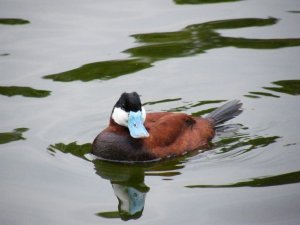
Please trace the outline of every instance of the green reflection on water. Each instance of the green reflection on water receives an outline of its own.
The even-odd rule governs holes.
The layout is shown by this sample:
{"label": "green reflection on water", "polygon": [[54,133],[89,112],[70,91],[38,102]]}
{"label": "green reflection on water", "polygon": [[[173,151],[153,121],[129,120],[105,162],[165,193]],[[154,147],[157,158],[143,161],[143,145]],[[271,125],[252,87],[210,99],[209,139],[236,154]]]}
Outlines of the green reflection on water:
{"label": "green reflection on water", "polygon": [[234,2],[241,1],[243,0],[175,0],[173,1],[177,4],[206,4],[221,3]]}
{"label": "green reflection on water", "polygon": [[[300,80],[279,80],[281,81],[276,81],[271,83],[280,87],[263,87],[263,89],[270,91],[292,95],[300,95]],[[277,98],[281,97],[272,93],[262,92],[248,92],[252,95],[243,95],[246,97],[255,98],[259,98],[262,96],[273,97]]]}
{"label": "green reflection on water", "polygon": [[255,149],[265,147],[276,142],[280,137],[278,136],[265,136],[267,137],[261,136],[257,136],[251,137],[248,135],[235,135],[237,136],[221,139],[221,140],[214,143],[215,148],[219,149],[216,154],[221,154],[232,151],[237,149],[241,149],[242,150],[238,153],[240,154],[244,154],[242,153],[248,152]]}
{"label": "green reflection on water", "polygon": [[27,128],[18,128],[16,129],[15,129],[11,132],[0,133],[0,144],[3,144],[15,141],[21,140],[25,140],[26,139],[22,136],[24,132],[25,132],[29,129]]}
{"label": "green reflection on water", "polygon": [[287,173],[279,175],[273,176],[264,177],[254,178],[248,181],[239,182],[231,184],[215,185],[189,185],[185,187],[192,188],[225,188],[246,187],[264,187],[282,185],[297,183],[300,183],[300,171],[296,171],[296,172]]}
{"label": "green reflection on water", "polygon": [[105,61],[86,64],[79,68],[64,72],[46,76],[44,78],[56,81],[63,81],[65,82],[79,80],[84,81],[88,81],[96,79],[105,80],[114,78],[142,70],[151,67],[155,61],[178,57],[187,57],[202,53],[212,49],[227,47],[258,49],[272,49],[296,46],[300,46],[300,38],[274,39],[257,39],[233,37],[225,37],[216,31],[219,29],[232,29],[253,27],[268,26],[276,24],[279,19],[273,18],[268,18],[264,19],[256,18],[244,18],[242,19],[234,19],[214,21],[198,24],[190,25],[178,31],[169,32],[138,34],[132,35],[140,45],[140,46],[124,50],[123,52],[130,54],[131,59]]}
{"label": "green reflection on water", "polygon": [[96,213],[96,215],[104,218],[110,219],[121,218],[119,211],[111,211],[107,212],[102,212]]}
{"label": "green reflection on water", "polygon": [[215,110],[216,109],[217,109],[215,106],[214,108],[210,108],[208,109],[202,110],[195,112],[194,112],[190,115],[195,116],[202,116],[211,112]]}
{"label": "green reflection on water", "polygon": [[277,92],[282,93],[293,95],[300,95],[300,80],[282,80],[280,81],[276,81],[271,83],[281,87],[264,87],[264,89],[265,89]]}
{"label": "green reflection on water", "polygon": [[21,25],[30,23],[30,21],[22,19],[14,18],[0,18],[0,24],[7,25]]}
{"label": "green reflection on water", "polygon": [[180,31],[160,33],[140,34],[131,35],[139,42],[147,45],[145,45],[129,49],[125,51],[135,57],[145,57],[154,61],[169,58],[190,56],[205,52],[211,49],[229,47],[259,49],[273,49],[292,46],[300,46],[300,39],[254,39],[246,38],[226,37],[220,36],[222,35],[215,30],[220,29],[231,29],[263,26],[267,26],[276,24],[278,20],[274,18],[263,19],[251,18],[247,18],[243,19],[236,19],[216,21],[192,25],[188,26]]}
{"label": "green reflection on water", "polygon": [[90,81],[95,79],[99,79],[104,80],[115,78],[119,76],[132,73],[151,67],[151,63],[144,60],[138,59],[130,59],[126,60],[117,60],[98,62],[87,64],[79,68],[64,72],[51,75],[44,76],[45,79],[51,79],[55,81],[59,81],[66,82],[78,80],[85,81]]}
{"label": "green reflection on water", "polygon": [[173,99],[165,99],[157,101],[152,101],[143,103],[143,106],[148,105],[153,105],[157,104],[170,102],[177,101],[181,100],[183,98],[175,98]]}
{"label": "green reflection on water", "polygon": [[260,97],[258,96],[272,97],[279,98],[280,96],[265,92],[248,92],[253,95],[251,96],[255,96]]}
{"label": "green reflection on water", "polygon": [[255,99],[260,98],[260,96],[252,95],[246,94],[248,95],[243,95],[246,97]]}
{"label": "green reflection on water", "polygon": [[50,95],[51,91],[44,90],[40,90],[34,89],[30,87],[9,86],[0,86],[0,93],[1,95],[10,96],[20,95],[26,97],[35,97],[37,98],[46,97]]}
{"label": "green reflection on water", "polygon": [[[177,107],[166,110],[166,111],[173,112],[179,112],[186,111],[193,108],[200,107],[208,105],[213,104],[224,102],[227,100],[202,100],[195,103],[193,103],[191,102]],[[213,108],[209,108],[204,110],[198,111],[191,114],[193,116],[200,116],[210,112],[217,108],[214,107]]]}
{"label": "green reflection on water", "polygon": [[210,104],[221,103],[227,101],[225,100],[207,100],[203,101],[199,101],[199,102],[192,105],[191,108],[200,106]]}
{"label": "green reflection on water", "polygon": [[58,143],[51,145],[48,148],[48,150],[54,153],[57,150],[63,153],[69,153],[73,155],[83,159],[88,160],[85,156],[85,154],[90,153],[92,145],[89,143],[79,145],[75,142],[73,142],[68,144]]}

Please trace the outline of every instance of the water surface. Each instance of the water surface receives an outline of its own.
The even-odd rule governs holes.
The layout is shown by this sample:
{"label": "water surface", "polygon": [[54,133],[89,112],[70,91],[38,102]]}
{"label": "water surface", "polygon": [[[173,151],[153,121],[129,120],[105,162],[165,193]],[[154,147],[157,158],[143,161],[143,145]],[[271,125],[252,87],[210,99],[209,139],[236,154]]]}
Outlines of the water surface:
{"label": "water surface", "polygon": [[[300,166],[299,137],[300,85],[300,58],[299,0],[264,0],[224,1],[176,0],[132,1],[41,1],[2,0],[0,10],[0,62],[1,74],[0,97],[0,162],[0,220],[1,224],[119,224],[127,221],[131,224],[266,224],[300,224]],[[127,164],[100,160],[89,153],[93,139],[107,125],[112,108],[123,91],[136,91],[140,94],[146,111],[163,111],[182,112],[198,116],[205,115],[229,100],[238,99],[242,101],[244,112],[229,125],[219,130],[208,149],[201,149],[185,156],[158,162]]]}

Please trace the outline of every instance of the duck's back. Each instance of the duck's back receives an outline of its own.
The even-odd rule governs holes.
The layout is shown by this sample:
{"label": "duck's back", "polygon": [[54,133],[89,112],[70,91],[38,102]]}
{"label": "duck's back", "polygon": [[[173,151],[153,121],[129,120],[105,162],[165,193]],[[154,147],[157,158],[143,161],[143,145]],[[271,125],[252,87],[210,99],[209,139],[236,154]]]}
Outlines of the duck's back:
{"label": "duck's back", "polygon": [[144,144],[149,151],[159,158],[163,158],[169,156],[173,156],[180,155],[185,153],[208,145],[209,141],[213,138],[214,134],[214,128],[212,123],[208,120],[204,119],[200,117],[192,117],[186,114],[180,113],[147,113],[147,119],[145,125],[150,134],[150,138],[144,139]]}

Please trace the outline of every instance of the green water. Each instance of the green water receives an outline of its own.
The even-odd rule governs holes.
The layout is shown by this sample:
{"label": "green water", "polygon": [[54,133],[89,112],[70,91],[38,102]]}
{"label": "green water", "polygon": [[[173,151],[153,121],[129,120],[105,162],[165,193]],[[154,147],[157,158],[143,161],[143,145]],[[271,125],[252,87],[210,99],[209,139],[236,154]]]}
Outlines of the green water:
{"label": "green water", "polygon": [[[300,163],[299,140],[300,82],[300,28],[300,3],[296,0],[281,1],[277,0],[226,0],[100,1],[41,1],[0,0],[0,66],[1,70],[0,99],[0,213],[0,224],[121,224],[125,222],[132,224],[206,224],[219,225],[258,224],[300,224]],[[138,91],[145,107],[148,112],[163,111],[182,112],[197,116],[203,116],[229,100],[238,99],[243,103],[244,112],[224,127],[220,128],[208,148],[193,152],[182,157],[144,163],[124,163],[104,161],[96,158],[90,153],[92,141],[100,131],[107,126],[113,106],[123,91]]]}

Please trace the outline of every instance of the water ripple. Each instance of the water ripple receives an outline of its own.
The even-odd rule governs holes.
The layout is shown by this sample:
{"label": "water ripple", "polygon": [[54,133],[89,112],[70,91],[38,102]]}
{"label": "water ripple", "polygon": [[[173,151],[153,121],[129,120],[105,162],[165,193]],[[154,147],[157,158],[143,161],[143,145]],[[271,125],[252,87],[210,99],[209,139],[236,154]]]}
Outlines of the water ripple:
{"label": "water ripple", "polygon": [[178,31],[155,33],[136,34],[130,35],[141,45],[121,51],[130,55],[130,59],[124,59],[96,62],[84,65],[78,68],[55,74],[44,76],[45,79],[51,79],[55,81],[68,82],[77,80],[84,81],[89,81],[97,79],[104,80],[116,78],[120,76],[143,70],[153,66],[155,61],[170,59],[170,58],[187,57],[203,53],[212,49],[228,47],[255,49],[273,49],[296,46],[300,46],[300,38],[274,39],[257,39],[229,37],[222,36],[217,30],[222,29],[230,29],[245,28],[265,26],[270,26],[277,23],[278,19],[270,17],[265,19],[257,18],[249,18],[233,19],[213,21],[197,24],[190,25]]}

